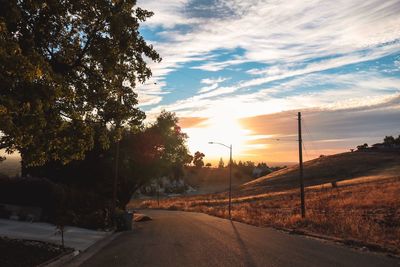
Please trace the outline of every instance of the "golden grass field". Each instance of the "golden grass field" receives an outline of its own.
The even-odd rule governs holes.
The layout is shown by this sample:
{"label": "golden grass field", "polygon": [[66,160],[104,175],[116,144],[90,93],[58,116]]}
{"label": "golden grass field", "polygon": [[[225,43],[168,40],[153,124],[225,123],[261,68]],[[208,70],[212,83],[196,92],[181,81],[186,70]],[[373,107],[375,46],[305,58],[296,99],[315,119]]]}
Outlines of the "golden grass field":
{"label": "golden grass field", "polygon": [[[299,214],[300,208],[298,181],[295,176],[296,167],[291,167],[258,179],[235,188],[233,196],[232,219],[258,226],[268,226],[293,229],[345,239],[355,240],[370,244],[377,245],[400,255],[400,155],[391,153],[345,153],[319,159],[306,163],[305,172],[306,218],[302,219]],[[221,217],[228,218],[227,205],[227,193],[190,196],[166,199],[162,199],[159,206],[156,200],[133,200],[129,205],[133,208],[157,208],[201,212]],[[326,164],[332,165],[331,171],[326,171]],[[336,181],[337,186],[332,188],[331,181]],[[350,178],[346,179],[346,168]]]}

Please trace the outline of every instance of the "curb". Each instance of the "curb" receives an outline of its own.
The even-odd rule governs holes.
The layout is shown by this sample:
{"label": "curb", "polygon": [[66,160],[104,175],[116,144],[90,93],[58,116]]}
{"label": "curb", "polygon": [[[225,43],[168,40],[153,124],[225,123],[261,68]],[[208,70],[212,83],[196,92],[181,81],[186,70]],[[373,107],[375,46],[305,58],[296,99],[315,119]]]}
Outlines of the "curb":
{"label": "curb", "polygon": [[393,258],[400,259],[400,255],[398,251],[391,249],[383,247],[377,244],[369,243],[358,240],[352,239],[344,239],[336,237],[319,234],[303,230],[278,227],[274,226],[273,228],[277,230],[286,232],[293,235],[301,235],[320,239],[342,244],[353,248],[366,249],[372,252],[384,253],[388,256]]}
{"label": "curb", "polygon": [[76,250],[70,253],[62,255],[40,265],[39,267],[71,267],[80,266],[83,262],[87,260],[108,244],[123,232],[115,232],[96,242],[88,248],[82,251]]}
{"label": "curb", "polygon": [[75,255],[77,251],[68,252],[70,251],[66,252],[65,252],[56,257],[38,265],[37,267],[42,267],[53,266],[54,263],[64,261],[64,259],[66,259],[74,257],[74,253]]}

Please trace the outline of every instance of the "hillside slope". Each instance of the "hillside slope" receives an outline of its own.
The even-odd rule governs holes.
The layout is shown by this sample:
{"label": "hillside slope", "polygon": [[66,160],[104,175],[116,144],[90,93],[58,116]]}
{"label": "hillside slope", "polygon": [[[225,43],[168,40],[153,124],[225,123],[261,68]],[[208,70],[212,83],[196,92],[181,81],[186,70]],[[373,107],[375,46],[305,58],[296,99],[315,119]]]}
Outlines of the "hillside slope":
{"label": "hillside slope", "polygon": [[[357,151],[326,156],[309,161],[304,163],[304,182],[305,186],[309,186],[362,177],[369,176],[400,176],[400,152],[390,152],[368,151],[363,152]],[[281,170],[268,175],[246,183],[239,187],[240,195],[246,195],[293,189],[299,187],[299,167],[296,165]]]}
{"label": "hillside slope", "polygon": [[[209,194],[226,191],[228,187],[229,181],[229,168],[203,168],[199,169],[191,168],[185,170],[185,182],[196,189],[196,194]],[[236,187],[253,179],[250,175],[245,174],[236,169],[232,169],[232,186]]]}

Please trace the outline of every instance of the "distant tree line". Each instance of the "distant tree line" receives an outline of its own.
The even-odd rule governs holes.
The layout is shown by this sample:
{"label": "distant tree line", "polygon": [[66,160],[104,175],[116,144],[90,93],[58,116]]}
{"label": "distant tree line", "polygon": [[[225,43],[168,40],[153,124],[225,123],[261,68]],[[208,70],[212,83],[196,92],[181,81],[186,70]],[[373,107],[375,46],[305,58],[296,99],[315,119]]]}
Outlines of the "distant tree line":
{"label": "distant tree line", "polygon": [[[256,178],[266,175],[274,171],[276,171],[286,167],[287,166],[281,166],[271,167],[266,164],[268,163],[262,162],[256,163],[252,161],[241,161],[241,160],[238,162],[234,160],[232,162],[232,168],[239,171],[240,175],[244,175],[250,177],[252,176]],[[218,163],[217,168],[221,169],[224,168],[228,168],[230,164],[225,165],[225,164],[222,158],[221,157]],[[204,157],[204,153],[196,152],[194,158],[199,158],[199,156],[202,156],[201,159]],[[208,167],[212,167],[211,163],[208,163],[204,166]],[[195,166],[200,166],[200,164],[195,165],[195,160],[193,160],[194,167]]]}
{"label": "distant tree line", "polygon": [[371,147],[366,143],[357,146],[357,150],[362,151],[362,150],[373,149],[378,149],[382,148],[391,149],[400,149],[400,135],[396,138],[392,136],[385,136],[382,143],[373,144]]}

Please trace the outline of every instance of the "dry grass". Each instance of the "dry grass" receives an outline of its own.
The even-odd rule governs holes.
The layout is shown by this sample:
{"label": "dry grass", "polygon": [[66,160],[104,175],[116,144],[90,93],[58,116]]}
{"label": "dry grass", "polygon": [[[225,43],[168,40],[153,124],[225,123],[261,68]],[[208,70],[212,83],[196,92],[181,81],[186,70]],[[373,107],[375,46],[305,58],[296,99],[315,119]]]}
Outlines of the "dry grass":
{"label": "dry grass", "polygon": [[[211,194],[217,192],[225,191],[228,180],[229,174],[229,168],[203,168],[199,169],[193,168],[186,168],[185,171],[185,182],[193,187],[197,189],[197,194]],[[249,175],[244,174],[237,169],[233,169],[232,178],[232,185],[236,187],[244,183],[251,181],[253,178]]]}
{"label": "dry grass", "polygon": [[[308,161],[304,163],[304,181],[306,186],[319,185],[336,181],[341,181],[366,176],[380,175],[384,174],[390,176],[394,176],[400,172],[400,153],[396,152],[380,152],[376,151],[364,152],[349,152],[327,156]],[[242,185],[239,193],[245,195],[252,195],[262,193],[291,190],[298,187],[298,165],[281,170]]]}
{"label": "dry grass", "polygon": [[[400,254],[400,176],[395,176],[391,178],[373,179],[356,179],[339,183],[337,188],[322,186],[315,186],[306,188],[306,201],[307,215],[305,220],[299,216],[299,195],[297,190],[288,190],[241,197],[237,193],[233,200],[232,216],[234,220],[260,226],[267,226],[293,228],[321,234],[333,236],[345,239],[353,239],[369,243],[374,243]],[[227,201],[226,194],[213,194],[160,200],[160,207],[155,200],[142,201],[138,200],[130,202],[131,208],[157,208],[201,212],[221,217],[227,217]]]}

